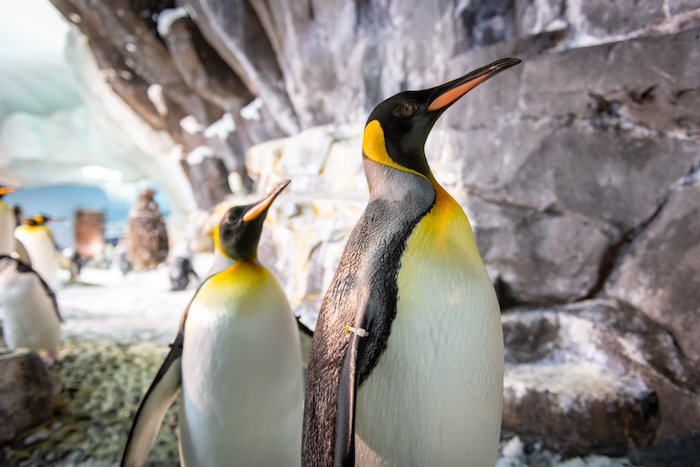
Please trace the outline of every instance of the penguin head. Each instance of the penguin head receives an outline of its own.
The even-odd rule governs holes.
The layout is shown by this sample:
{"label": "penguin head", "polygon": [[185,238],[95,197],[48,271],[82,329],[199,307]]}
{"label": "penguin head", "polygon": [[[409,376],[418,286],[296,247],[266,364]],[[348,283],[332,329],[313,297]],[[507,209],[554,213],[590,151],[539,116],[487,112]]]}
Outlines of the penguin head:
{"label": "penguin head", "polygon": [[290,180],[284,180],[277,185],[268,195],[256,203],[244,206],[236,206],[229,209],[224,215],[217,228],[215,239],[216,246],[224,255],[234,260],[245,259],[255,259],[257,255],[257,248],[262,230],[263,224],[270,206],[275,199],[290,182]]}
{"label": "penguin head", "polygon": [[53,222],[59,220],[57,217],[51,216],[44,214],[36,214],[33,218],[29,219],[25,218],[26,224],[33,226],[44,226],[48,222]]}
{"label": "penguin head", "polygon": [[513,58],[505,58],[473,71],[462,77],[433,88],[419,91],[405,91],[391,97],[378,105],[369,116],[365,130],[363,141],[363,151],[366,157],[382,164],[421,175],[427,178],[432,178],[424,152],[425,143],[430,132],[440,115],[471,89],[506,69],[518,64],[521,60]]}

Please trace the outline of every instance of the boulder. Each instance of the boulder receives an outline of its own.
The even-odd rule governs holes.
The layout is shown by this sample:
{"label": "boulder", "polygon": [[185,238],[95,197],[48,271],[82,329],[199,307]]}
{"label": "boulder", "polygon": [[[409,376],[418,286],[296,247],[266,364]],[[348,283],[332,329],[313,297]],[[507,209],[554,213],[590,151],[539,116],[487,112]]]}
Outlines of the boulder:
{"label": "boulder", "polygon": [[634,305],[655,321],[670,330],[682,352],[690,359],[696,370],[700,369],[700,182],[692,185],[682,186],[672,194],[659,213],[633,243],[622,261],[619,269],[608,290],[608,295],[624,300]]}
{"label": "boulder", "polygon": [[498,289],[502,308],[506,308],[518,303],[557,303],[581,299],[589,295],[599,282],[600,266],[612,245],[619,240],[619,232],[611,226],[576,217],[543,212],[516,206],[499,205],[486,202],[473,195],[469,200],[468,211],[475,233],[479,251],[492,277],[501,285]]}
{"label": "boulder", "polygon": [[506,370],[506,384],[504,408],[504,432],[518,434],[523,440],[534,441],[542,440],[551,449],[575,454],[596,453],[625,454],[629,446],[645,447],[653,440],[663,441],[677,433],[700,429],[700,374],[686,360],[668,331],[630,305],[615,300],[597,299],[567,305],[535,309],[521,309],[503,314]]}
{"label": "boulder", "polygon": [[7,442],[23,432],[42,423],[51,416],[54,387],[53,379],[42,360],[36,353],[10,353],[0,355],[0,411],[0,444]]}
{"label": "boulder", "polygon": [[602,371],[589,363],[579,364],[548,364],[521,365],[506,372],[504,386],[504,398],[502,430],[507,433],[514,432],[525,442],[541,442],[548,448],[565,455],[578,455],[594,453],[618,456],[627,454],[629,445],[645,446],[653,440],[659,423],[658,411],[659,407],[656,393],[635,378],[621,378],[609,372]]}

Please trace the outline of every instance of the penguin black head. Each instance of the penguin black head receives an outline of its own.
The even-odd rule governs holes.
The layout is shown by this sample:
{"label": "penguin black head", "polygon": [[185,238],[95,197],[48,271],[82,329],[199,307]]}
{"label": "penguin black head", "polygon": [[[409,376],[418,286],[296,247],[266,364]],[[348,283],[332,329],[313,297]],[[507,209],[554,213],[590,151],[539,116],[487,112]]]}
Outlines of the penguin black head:
{"label": "penguin black head", "polygon": [[257,248],[263,226],[269,207],[275,199],[290,182],[290,180],[284,180],[277,185],[265,198],[251,205],[232,207],[225,213],[217,228],[217,238],[215,239],[217,246],[222,253],[233,260],[245,259],[255,259],[257,255]]}
{"label": "penguin black head", "polygon": [[419,174],[430,179],[430,171],[424,153],[424,145],[433,126],[442,113],[470,90],[504,70],[518,64],[521,60],[514,58],[505,58],[473,71],[462,77],[433,88],[419,91],[408,91],[402,92],[382,102],[373,110],[368,119],[363,140],[363,151],[368,158],[380,163]]}
{"label": "penguin black head", "polygon": [[37,214],[32,218],[23,218],[24,224],[31,226],[44,226],[48,222],[52,222],[58,220],[57,218],[43,214]]}

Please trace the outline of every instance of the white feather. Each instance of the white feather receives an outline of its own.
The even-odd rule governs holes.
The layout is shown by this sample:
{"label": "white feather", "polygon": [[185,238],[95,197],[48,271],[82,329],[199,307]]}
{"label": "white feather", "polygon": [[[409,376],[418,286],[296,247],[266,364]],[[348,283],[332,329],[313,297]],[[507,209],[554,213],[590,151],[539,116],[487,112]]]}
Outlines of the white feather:
{"label": "white feather", "polygon": [[16,226],[16,222],[14,213],[10,207],[4,202],[0,200],[0,254],[8,255],[13,251],[14,245],[14,238],[13,233]]}
{"label": "white feather", "polygon": [[52,239],[49,235],[46,227],[20,226],[15,230],[14,236],[24,245],[31,261],[32,267],[51,287],[55,287],[57,283],[57,274],[60,264],[59,254],[55,247]]}
{"label": "white feather", "polygon": [[504,368],[502,331],[499,308],[494,289],[479,256],[466,216],[459,208],[449,220],[425,218],[411,235],[402,258],[398,278],[397,314],[392,324],[387,347],[370,375],[358,390],[356,421],[356,452],[363,465],[402,466],[414,465],[492,467],[496,462],[501,420]]}
{"label": "white feather", "polygon": [[192,303],[186,322],[182,361],[183,387],[180,397],[180,445],[183,464],[191,466],[224,465],[300,466],[303,394],[301,352],[296,324],[284,292],[271,274],[265,270],[266,280],[249,287],[244,294],[219,300],[206,297],[214,292],[206,283],[197,295],[203,298]]}
{"label": "white feather", "polygon": [[7,345],[10,349],[25,348],[35,351],[39,350],[56,351],[60,338],[60,322],[54,308],[52,300],[46,292],[38,277],[32,273],[19,273],[16,268],[16,263],[9,259],[3,261],[5,267],[0,271],[0,300],[2,304],[4,313],[3,328],[3,336]]}

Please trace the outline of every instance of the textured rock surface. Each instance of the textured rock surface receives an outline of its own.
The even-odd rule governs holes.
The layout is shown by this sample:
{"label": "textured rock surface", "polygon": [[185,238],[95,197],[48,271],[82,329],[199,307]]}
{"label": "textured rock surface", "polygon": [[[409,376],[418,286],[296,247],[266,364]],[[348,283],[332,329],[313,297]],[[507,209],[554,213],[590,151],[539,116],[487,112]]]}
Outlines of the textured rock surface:
{"label": "textured rock surface", "polygon": [[51,416],[52,404],[54,393],[54,383],[48,370],[39,356],[33,353],[9,353],[0,355],[0,408],[0,444],[6,443],[19,434],[42,423]]}
{"label": "textured rock surface", "polygon": [[[601,299],[542,309],[517,310],[503,315],[504,335],[506,350],[506,399],[504,414],[504,430],[518,433],[524,439],[532,436],[550,438],[544,442],[556,450],[568,448],[578,452],[588,451],[618,453],[625,452],[628,445],[644,446],[656,436],[662,439],[673,433],[682,433],[700,429],[700,374],[689,363],[675,344],[672,334],[633,307],[622,302]],[[579,401],[567,405],[559,401]],[[546,400],[553,402],[547,410]],[[528,408],[534,403],[539,409]]]}
{"label": "textured rock surface", "polygon": [[613,282],[608,294],[630,302],[656,321],[670,329],[683,353],[691,360],[696,369],[700,370],[700,285],[700,184],[680,187],[670,198],[658,215],[631,246],[620,267],[617,279]]}
{"label": "textured rock surface", "polygon": [[595,369],[592,365],[570,364],[553,364],[549,365],[521,365],[506,372],[502,431],[516,433],[525,442],[542,441],[546,447],[566,455],[595,452],[613,455],[626,455],[629,444],[645,446],[653,440],[658,424],[658,400],[655,392],[634,379],[622,379],[613,374]]}

